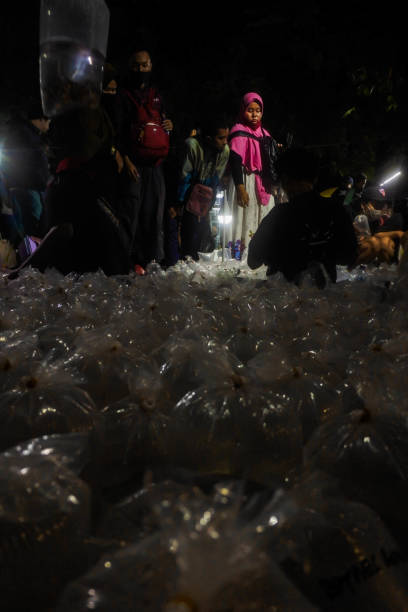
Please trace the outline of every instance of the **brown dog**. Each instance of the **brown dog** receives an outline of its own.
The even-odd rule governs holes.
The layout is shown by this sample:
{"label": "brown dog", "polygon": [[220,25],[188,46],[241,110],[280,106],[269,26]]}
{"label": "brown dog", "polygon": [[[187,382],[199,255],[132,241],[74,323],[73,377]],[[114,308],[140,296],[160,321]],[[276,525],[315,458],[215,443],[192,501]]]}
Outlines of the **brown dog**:
{"label": "brown dog", "polygon": [[354,265],[358,265],[362,263],[372,263],[376,261],[380,263],[382,262],[391,263],[395,256],[396,248],[400,242],[405,250],[408,246],[408,232],[398,231],[391,231],[389,232],[380,232],[368,237],[363,237],[359,239],[359,253]]}

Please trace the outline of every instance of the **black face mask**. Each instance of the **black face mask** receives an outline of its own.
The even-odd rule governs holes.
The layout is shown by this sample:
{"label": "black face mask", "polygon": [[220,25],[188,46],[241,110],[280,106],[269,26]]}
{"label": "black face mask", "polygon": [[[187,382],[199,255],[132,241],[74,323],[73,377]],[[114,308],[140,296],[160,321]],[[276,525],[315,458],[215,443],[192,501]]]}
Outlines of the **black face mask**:
{"label": "black face mask", "polygon": [[108,113],[109,115],[113,114],[115,106],[116,100],[116,95],[112,94],[110,94],[102,93],[101,100],[101,104],[105,109]]}
{"label": "black face mask", "polygon": [[151,72],[141,72],[131,71],[130,76],[130,81],[132,86],[138,89],[143,87],[147,87],[150,85],[151,79]]}

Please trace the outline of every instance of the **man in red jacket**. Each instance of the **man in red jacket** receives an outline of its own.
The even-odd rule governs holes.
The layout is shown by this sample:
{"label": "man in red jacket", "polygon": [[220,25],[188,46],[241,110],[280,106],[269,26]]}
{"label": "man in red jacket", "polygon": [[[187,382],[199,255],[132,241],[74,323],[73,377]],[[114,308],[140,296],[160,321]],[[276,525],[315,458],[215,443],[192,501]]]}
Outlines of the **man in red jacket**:
{"label": "man in red jacket", "polygon": [[160,262],[164,259],[163,232],[163,222],[165,199],[165,184],[162,167],[162,162],[166,159],[169,149],[169,134],[173,128],[172,121],[167,118],[162,98],[151,79],[152,71],[152,61],[148,51],[138,49],[131,54],[128,66],[128,73],[122,86],[119,90],[118,129],[119,148],[124,157],[125,166],[127,170],[122,201],[125,209],[124,215],[127,220],[132,238],[132,256],[136,271],[142,274],[146,265],[153,260]]}

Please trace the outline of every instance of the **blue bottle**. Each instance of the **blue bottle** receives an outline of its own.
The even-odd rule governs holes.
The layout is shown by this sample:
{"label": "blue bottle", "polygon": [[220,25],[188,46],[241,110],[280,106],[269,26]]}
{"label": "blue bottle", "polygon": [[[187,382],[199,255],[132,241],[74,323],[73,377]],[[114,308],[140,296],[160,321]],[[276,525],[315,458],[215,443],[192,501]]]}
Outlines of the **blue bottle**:
{"label": "blue bottle", "polygon": [[235,243],[234,252],[234,256],[236,260],[241,260],[241,241],[239,240],[238,239]]}

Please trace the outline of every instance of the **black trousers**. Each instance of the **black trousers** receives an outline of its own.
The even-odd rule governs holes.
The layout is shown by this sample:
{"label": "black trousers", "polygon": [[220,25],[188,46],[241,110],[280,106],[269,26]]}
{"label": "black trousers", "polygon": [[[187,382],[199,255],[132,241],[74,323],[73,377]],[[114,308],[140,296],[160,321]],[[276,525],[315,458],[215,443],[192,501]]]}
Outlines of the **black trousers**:
{"label": "black trousers", "polygon": [[181,223],[181,257],[191,256],[197,262],[199,258],[198,252],[204,236],[206,236],[209,231],[209,215],[201,218],[185,210],[184,210]]}
{"label": "black trousers", "polygon": [[160,262],[164,261],[164,230],[163,232],[165,200],[166,191],[162,168],[160,165],[155,167],[145,166],[138,166],[140,177],[139,182],[126,177],[122,186],[118,206],[119,214],[126,226],[130,235],[130,255],[134,264],[138,264],[144,267],[153,260]]}

